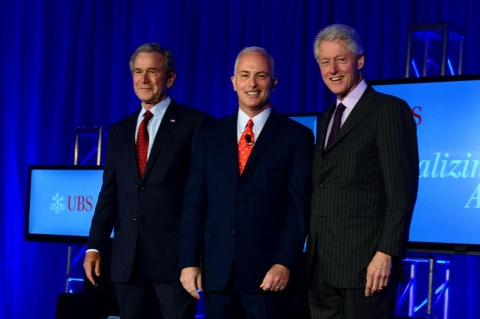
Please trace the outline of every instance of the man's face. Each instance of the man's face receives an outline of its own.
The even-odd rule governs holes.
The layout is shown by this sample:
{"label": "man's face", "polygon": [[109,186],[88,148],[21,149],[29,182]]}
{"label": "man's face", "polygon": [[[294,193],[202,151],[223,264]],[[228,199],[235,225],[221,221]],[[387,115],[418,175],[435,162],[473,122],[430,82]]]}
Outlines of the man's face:
{"label": "man's face", "polygon": [[364,64],[364,55],[357,57],[348,49],[346,43],[342,40],[335,40],[333,41],[322,41],[319,46],[317,61],[318,61],[322,77],[324,82],[331,91],[338,96],[339,100],[343,100],[362,80],[362,75],[360,71]]}
{"label": "man's face", "polygon": [[152,107],[156,104],[165,99],[168,93],[168,89],[172,86],[176,77],[175,72],[168,76],[165,73],[163,67],[163,58],[161,54],[157,52],[147,53],[141,52],[136,57],[134,61],[133,76],[134,90],[138,98],[143,102],[144,106],[148,109]]}
{"label": "man's face", "polygon": [[269,58],[263,54],[258,52],[247,52],[240,56],[236,66],[235,75],[231,77],[233,88],[237,93],[239,102],[239,106],[241,110],[251,117],[252,117],[266,109],[270,104],[270,95],[277,83],[277,79],[271,79],[272,71],[270,68]]}

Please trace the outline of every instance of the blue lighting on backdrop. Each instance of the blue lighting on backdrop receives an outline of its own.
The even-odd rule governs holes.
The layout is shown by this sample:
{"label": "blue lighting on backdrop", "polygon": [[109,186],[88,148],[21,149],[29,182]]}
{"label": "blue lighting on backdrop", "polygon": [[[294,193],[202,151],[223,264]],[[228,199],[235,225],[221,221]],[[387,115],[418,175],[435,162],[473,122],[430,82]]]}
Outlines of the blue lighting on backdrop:
{"label": "blue lighting on backdrop", "polygon": [[[173,50],[177,58],[178,76],[171,95],[180,102],[203,110],[220,118],[231,113],[238,107],[230,79],[237,53],[245,46],[257,45],[264,47],[274,56],[279,83],[273,94],[273,103],[280,113],[309,113],[323,111],[335,99],[323,84],[312,50],[313,37],[323,27],[332,23],[345,23],[355,27],[364,41],[366,61],[363,71],[366,80],[400,78],[404,75],[407,29],[408,25],[448,21],[466,29],[464,74],[480,73],[480,40],[480,21],[475,13],[480,12],[480,2],[475,0],[441,1],[434,0],[378,1],[356,0],[336,1],[298,0],[272,1],[264,0],[161,1],[153,0],[124,1],[0,0],[0,49],[1,55],[0,90],[0,200],[2,207],[0,218],[0,319],[54,318],[57,296],[65,291],[67,243],[25,241],[28,166],[37,164],[48,165],[68,165],[73,163],[74,136],[76,126],[108,128],[110,124],[134,111],[140,105],[133,92],[128,66],[129,56],[138,45],[148,42],[158,42]],[[450,268],[455,279],[450,286],[450,312],[457,318],[480,319],[480,282],[478,257],[452,255]]]}

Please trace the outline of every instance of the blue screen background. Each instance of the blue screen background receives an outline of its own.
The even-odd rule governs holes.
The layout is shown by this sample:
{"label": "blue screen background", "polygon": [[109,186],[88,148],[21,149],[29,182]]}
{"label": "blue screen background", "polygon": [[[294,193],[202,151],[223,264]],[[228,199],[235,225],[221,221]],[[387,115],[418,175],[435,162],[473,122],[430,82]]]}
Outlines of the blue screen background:
{"label": "blue screen background", "polygon": [[[91,221],[102,183],[102,176],[103,170],[69,170],[47,169],[33,169],[31,173],[31,181],[29,215],[29,234],[36,234],[61,235],[68,236],[88,236]],[[89,204],[83,201],[79,206],[78,202],[78,196],[85,198],[90,197]],[[58,201],[57,211],[51,208]],[[69,206],[68,204],[68,196],[72,198]],[[58,195],[58,200],[53,200]]]}
{"label": "blue screen background", "polygon": [[480,174],[480,79],[479,80],[461,81],[383,85],[374,86],[377,91],[397,96],[405,100],[421,117],[421,121],[417,120],[420,166],[419,190],[411,227],[410,241],[421,242],[448,243],[480,244],[480,200],[479,196]]}

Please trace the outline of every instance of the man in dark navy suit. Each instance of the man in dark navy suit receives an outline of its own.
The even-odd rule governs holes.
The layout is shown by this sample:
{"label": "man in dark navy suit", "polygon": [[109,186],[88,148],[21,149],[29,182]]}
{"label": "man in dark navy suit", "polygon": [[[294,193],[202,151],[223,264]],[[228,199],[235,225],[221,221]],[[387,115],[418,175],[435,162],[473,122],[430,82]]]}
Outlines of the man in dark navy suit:
{"label": "man in dark navy suit", "polygon": [[112,125],[110,129],[107,156],[102,187],[92,221],[84,264],[87,278],[96,286],[100,275],[102,250],[114,229],[111,278],[115,285],[122,319],[149,318],[145,302],[151,294],[155,294],[164,319],[195,319],[196,300],[184,290],[179,280],[178,269],[178,230],[183,204],[184,192],[191,160],[194,139],[200,126],[209,118],[205,113],[179,104],[169,97],[168,92],[176,78],[175,60],[172,52],[152,42],[139,47],[131,57],[130,64],[135,93],[142,102],[140,108],[134,113]]}
{"label": "man in dark navy suit", "polygon": [[304,244],[309,216],[309,204],[311,193],[311,164],[313,149],[313,134],[308,128],[276,112],[270,104],[271,93],[276,85],[273,59],[263,48],[249,47],[239,52],[231,81],[238,96],[239,110],[199,132],[186,191],[180,231],[180,257],[181,281],[187,291],[196,298],[200,298],[197,290],[204,290],[206,319],[233,318],[234,313],[245,312],[248,318],[265,318],[274,319],[291,318],[293,306],[291,274],[297,266]]}
{"label": "man in dark navy suit", "polygon": [[311,218],[307,249],[307,262],[310,282],[309,297],[311,317],[315,319],[337,318],[367,319],[394,318],[395,298],[402,260],[405,254],[409,235],[409,229],[417,193],[419,165],[416,128],[410,109],[406,102],[398,98],[377,92],[364,81],[361,72],[365,61],[362,42],[356,31],[348,26],[335,24],[321,30],[315,39],[314,51],[324,83],[337,97],[337,101],[320,117],[312,171],[314,184]]}

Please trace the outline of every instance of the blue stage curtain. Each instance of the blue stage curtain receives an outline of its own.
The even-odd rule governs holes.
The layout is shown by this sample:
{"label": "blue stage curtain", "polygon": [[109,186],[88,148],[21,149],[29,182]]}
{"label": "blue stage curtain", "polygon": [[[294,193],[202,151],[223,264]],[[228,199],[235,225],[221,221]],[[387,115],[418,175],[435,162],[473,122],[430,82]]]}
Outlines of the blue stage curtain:
{"label": "blue stage curtain", "polygon": [[[137,46],[146,42],[157,42],[173,50],[178,60],[178,78],[171,95],[178,101],[206,111],[218,117],[224,116],[236,110],[236,98],[230,80],[236,55],[245,46],[262,46],[272,54],[276,62],[276,72],[279,82],[274,94],[273,103],[278,110],[285,113],[321,111],[335,99],[324,87],[312,51],[313,39],[320,28],[332,23],[344,23],[356,27],[364,41],[366,57],[364,74],[367,79],[399,78],[403,76],[408,25],[446,21],[464,28],[468,34],[465,51],[464,73],[480,73],[480,18],[480,2],[473,0],[438,1],[428,0],[385,1],[381,0],[303,0],[231,0],[178,0],[172,1],[150,0],[1,0],[0,5],[0,53],[1,57],[0,88],[1,125],[0,130],[0,200],[2,207],[0,218],[0,318],[54,318],[56,298],[64,289],[67,244],[28,242],[24,241],[27,177],[27,167],[31,164],[73,164],[74,133],[77,126],[101,126],[105,127],[135,110],[140,105],[133,92],[128,66],[129,56]],[[479,260],[469,257],[457,263],[465,277],[458,280],[458,287],[451,295],[452,311],[462,307],[462,318],[479,318]]]}

